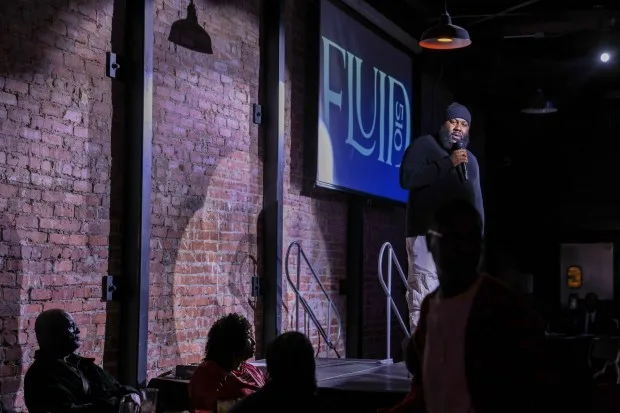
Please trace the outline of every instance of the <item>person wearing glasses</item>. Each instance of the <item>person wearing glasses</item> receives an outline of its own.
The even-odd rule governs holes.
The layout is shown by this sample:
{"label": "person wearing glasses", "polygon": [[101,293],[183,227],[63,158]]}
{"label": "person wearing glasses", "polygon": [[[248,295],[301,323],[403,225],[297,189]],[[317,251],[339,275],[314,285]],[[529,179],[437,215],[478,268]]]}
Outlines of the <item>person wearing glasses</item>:
{"label": "person wearing glasses", "polygon": [[425,237],[437,266],[439,287],[427,296],[422,303],[419,324],[411,340],[418,365],[414,370],[411,392],[400,404],[381,413],[425,412],[430,413],[503,413],[546,412],[551,404],[555,411],[586,411],[588,387],[566,393],[568,387],[557,385],[566,383],[548,364],[549,355],[546,350],[544,324],[525,298],[500,281],[478,271],[482,250],[482,219],[476,208],[466,201],[456,200],[438,209]]}

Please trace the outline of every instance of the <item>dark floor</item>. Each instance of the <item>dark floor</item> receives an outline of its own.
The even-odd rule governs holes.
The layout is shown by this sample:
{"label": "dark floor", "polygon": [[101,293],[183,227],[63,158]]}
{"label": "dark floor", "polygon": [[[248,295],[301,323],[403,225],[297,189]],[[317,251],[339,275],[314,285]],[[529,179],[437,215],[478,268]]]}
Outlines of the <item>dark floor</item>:
{"label": "dark floor", "polygon": [[[410,390],[411,380],[403,362],[399,363],[384,365],[380,361],[371,359],[358,359],[316,358],[317,367],[316,372],[319,389],[336,389],[344,391],[375,392],[393,392],[401,394],[405,394]],[[258,367],[266,366],[264,360],[258,360],[252,363]]]}
{"label": "dark floor", "polygon": [[[337,410],[350,411],[358,413],[375,412],[377,408],[392,406],[400,402],[410,389],[411,381],[404,363],[388,364],[382,364],[379,360],[365,359],[328,359],[320,358],[315,360],[317,365],[316,373],[320,396]],[[151,380],[149,387],[160,388],[160,394],[158,400],[158,411],[162,412],[170,410],[189,410],[187,387],[189,380],[179,379],[172,376],[165,376]],[[252,363],[261,368],[265,367],[265,360],[258,360]]]}

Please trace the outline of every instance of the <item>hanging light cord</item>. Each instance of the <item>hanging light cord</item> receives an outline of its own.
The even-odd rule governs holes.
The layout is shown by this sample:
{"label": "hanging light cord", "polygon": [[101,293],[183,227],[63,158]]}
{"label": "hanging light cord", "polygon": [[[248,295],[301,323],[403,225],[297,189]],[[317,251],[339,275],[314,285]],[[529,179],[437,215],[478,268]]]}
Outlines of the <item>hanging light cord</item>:
{"label": "hanging light cord", "polygon": [[432,110],[433,110],[432,114],[433,128],[437,127],[436,126],[437,116],[437,109],[436,105],[437,97],[437,91],[439,84],[442,80],[444,72],[444,67],[443,58],[440,63],[440,67],[439,74],[434,84],[433,90],[432,101]]}

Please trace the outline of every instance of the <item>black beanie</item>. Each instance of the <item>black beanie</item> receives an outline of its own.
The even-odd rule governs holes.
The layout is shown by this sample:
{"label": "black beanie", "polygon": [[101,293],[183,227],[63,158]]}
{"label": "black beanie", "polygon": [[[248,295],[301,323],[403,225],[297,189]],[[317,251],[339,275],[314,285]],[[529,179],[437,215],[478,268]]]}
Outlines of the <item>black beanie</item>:
{"label": "black beanie", "polygon": [[447,107],[446,112],[446,116],[445,121],[449,121],[449,120],[458,118],[466,120],[471,125],[471,114],[468,109],[464,106],[456,102],[454,102]]}

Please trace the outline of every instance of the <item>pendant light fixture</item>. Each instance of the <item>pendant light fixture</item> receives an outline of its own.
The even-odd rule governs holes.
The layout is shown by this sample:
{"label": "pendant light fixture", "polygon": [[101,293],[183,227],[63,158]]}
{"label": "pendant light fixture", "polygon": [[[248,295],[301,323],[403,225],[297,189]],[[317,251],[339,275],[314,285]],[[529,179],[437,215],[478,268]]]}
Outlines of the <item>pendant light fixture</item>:
{"label": "pendant light fixture", "polygon": [[198,22],[196,9],[193,0],[191,0],[187,8],[187,18],[176,21],[172,24],[168,40],[177,45],[200,53],[213,54],[211,37]]}
{"label": "pendant light fixture", "polygon": [[551,101],[548,101],[545,97],[543,92],[540,88],[533,97],[529,100],[527,105],[521,110],[522,113],[527,114],[548,114],[555,113],[558,111]]}
{"label": "pendant light fixture", "polygon": [[451,18],[447,10],[447,2],[444,2],[444,11],[441,16],[439,24],[430,28],[423,32],[419,45],[424,48],[439,50],[450,50],[462,48],[469,46],[472,42],[467,30],[459,26],[453,25]]}

